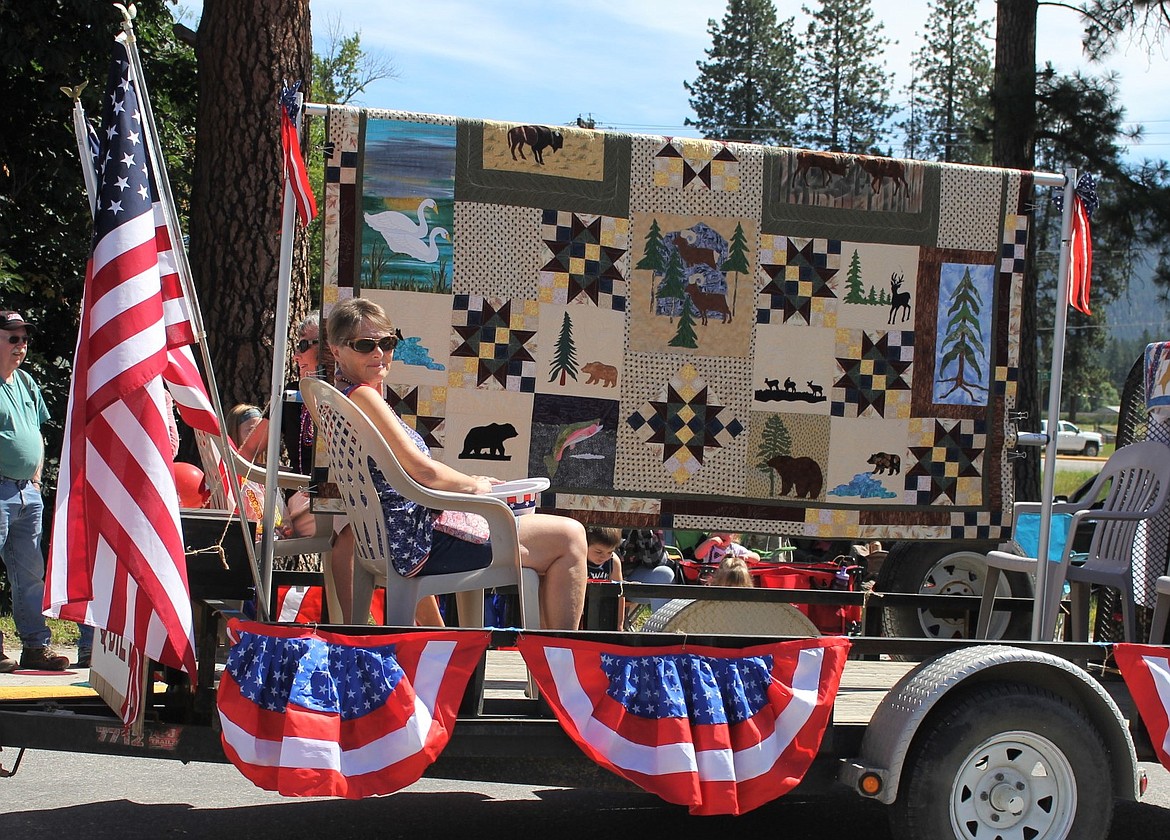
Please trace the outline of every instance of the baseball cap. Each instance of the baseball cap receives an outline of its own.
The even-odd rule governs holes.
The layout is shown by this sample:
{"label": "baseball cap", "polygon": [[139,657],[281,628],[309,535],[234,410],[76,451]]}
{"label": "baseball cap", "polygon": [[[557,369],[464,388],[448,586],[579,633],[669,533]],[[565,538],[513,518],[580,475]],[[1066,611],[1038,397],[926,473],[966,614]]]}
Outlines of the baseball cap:
{"label": "baseball cap", "polygon": [[9,310],[0,310],[0,329],[5,330],[14,330],[23,327],[31,334],[37,330],[34,325],[26,321],[20,313]]}

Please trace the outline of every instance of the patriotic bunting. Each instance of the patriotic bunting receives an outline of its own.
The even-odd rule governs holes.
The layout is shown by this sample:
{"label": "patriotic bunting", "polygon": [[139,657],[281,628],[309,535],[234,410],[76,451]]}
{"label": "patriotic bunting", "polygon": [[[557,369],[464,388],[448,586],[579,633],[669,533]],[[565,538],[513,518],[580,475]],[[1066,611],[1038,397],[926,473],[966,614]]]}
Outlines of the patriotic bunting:
{"label": "patriotic bunting", "polygon": [[797,785],[815,757],[827,724],[849,647],[848,639],[838,637],[782,642],[737,650],[692,646],[619,648],[611,644],[524,634],[516,642],[541,691],[567,733],[594,761],[670,802],[687,805],[694,814],[742,814],[780,796]]}
{"label": "patriotic bunting", "polygon": [[1125,681],[1149,735],[1159,760],[1165,768],[1170,769],[1170,648],[1126,643],[1115,645],[1113,651]]}
{"label": "patriotic bunting", "polygon": [[228,628],[233,644],[217,693],[224,750],[230,761],[257,786],[289,796],[334,796],[354,798],[390,793],[417,781],[448,743],[466,684],[489,643],[490,631],[429,631],[388,635],[353,636],[232,620]]}

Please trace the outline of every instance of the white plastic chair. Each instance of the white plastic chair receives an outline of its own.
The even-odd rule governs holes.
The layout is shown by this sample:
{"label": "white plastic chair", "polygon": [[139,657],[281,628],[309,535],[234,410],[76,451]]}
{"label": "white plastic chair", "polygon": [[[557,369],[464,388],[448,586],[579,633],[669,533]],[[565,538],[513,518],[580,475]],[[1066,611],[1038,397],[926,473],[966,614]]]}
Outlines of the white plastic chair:
{"label": "white plastic chair", "polygon": [[[314,536],[308,537],[292,537],[275,540],[273,544],[273,556],[280,557],[320,554],[322,559],[322,569],[326,583],[327,607],[330,621],[341,622],[340,606],[333,592],[331,569],[332,519],[330,515],[316,514],[314,518],[316,525]],[[216,479],[221,448],[219,439],[203,431],[195,430],[195,438],[210,494],[207,508],[228,512],[236,509],[235,499],[230,498],[222,482]],[[233,449],[229,452],[238,477],[264,484],[266,480],[266,469],[247,460]],[[309,476],[281,470],[277,475],[277,486],[282,491],[306,488],[310,482]]]}
{"label": "white plastic chair", "polygon": [[[1081,501],[1053,504],[1053,515],[1072,514],[1067,539],[1059,562],[1050,562],[1048,609],[1041,625],[1048,639],[1054,634],[1060,594],[1067,579],[1073,586],[1073,639],[1087,640],[1089,583],[1110,585],[1121,591],[1126,641],[1135,641],[1136,625],[1132,577],[1133,554],[1138,524],[1162,511],[1170,491],[1170,448],[1154,441],[1139,441],[1117,450],[1108,460]],[[984,586],[976,633],[978,637],[986,637],[991,620],[997,583],[1002,570],[1036,573],[1037,559],[1004,551],[992,551],[987,554],[988,573]],[[1083,565],[1071,565],[1073,538],[1080,523],[1095,523],[1089,548]],[[1024,513],[1039,513],[1041,505],[1037,502],[1019,502],[1012,507],[1015,519]],[[1108,492],[1100,508],[1092,507],[1107,483]]]}
{"label": "white plastic chair", "polygon": [[[329,384],[309,378],[301,380],[302,394],[327,451],[330,481],[337,483],[355,539],[354,586],[354,615],[347,620],[360,625],[367,620],[370,595],[376,581],[386,582],[386,623],[391,626],[413,626],[417,601],[428,595],[456,593],[461,626],[483,627],[484,589],[509,585],[520,585],[521,624],[525,627],[539,627],[539,578],[535,571],[521,567],[518,531],[515,515],[504,501],[488,496],[436,490],[422,486],[408,475],[370,419],[354,403]],[[482,515],[489,523],[493,560],[487,567],[469,572],[402,577],[394,570],[387,552],[386,521],[369,471],[372,464],[395,490],[407,499],[432,509],[453,509]]]}

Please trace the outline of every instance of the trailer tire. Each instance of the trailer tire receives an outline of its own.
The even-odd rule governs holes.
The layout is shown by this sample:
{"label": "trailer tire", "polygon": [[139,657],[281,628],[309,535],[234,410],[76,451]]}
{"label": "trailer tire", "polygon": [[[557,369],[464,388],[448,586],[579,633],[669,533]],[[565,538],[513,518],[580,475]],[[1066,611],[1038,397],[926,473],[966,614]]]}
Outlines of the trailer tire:
{"label": "trailer tire", "polygon": [[[996,546],[991,543],[974,543],[962,548],[946,543],[898,542],[890,549],[875,587],[878,592],[903,592],[925,594],[981,595],[986,577],[985,554]],[[959,619],[938,615],[929,609],[902,607],[883,609],[881,617],[882,635],[889,637],[954,639],[967,637],[966,623]],[[992,640],[1028,638],[1030,634],[1030,616],[1026,613],[996,612],[987,637]],[[997,590],[1000,597],[1029,595],[1029,584],[1025,577],[1010,572],[1000,578]]]}
{"label": "trailer tire", "polygon": [[1099,840],[1108,834],[1113,808],[1113,788],[1106,747],[1091,721],[1080,710],[1058,695],[1037,686],[1001,684],[984,685],[931,714],[915,736],[890,815],[891,833],[900,840],[935,840],[953,837],[959,840],[983,840],[987,838],[1050,840]]}

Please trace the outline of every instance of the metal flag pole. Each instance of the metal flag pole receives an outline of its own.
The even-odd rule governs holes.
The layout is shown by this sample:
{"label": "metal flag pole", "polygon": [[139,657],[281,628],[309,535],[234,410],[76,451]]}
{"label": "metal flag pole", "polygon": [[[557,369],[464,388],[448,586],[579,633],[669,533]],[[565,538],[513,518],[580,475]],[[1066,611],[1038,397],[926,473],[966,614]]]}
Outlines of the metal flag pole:
{"label": "metal flag pole", "polygon": [[1036,582],[1036,594],[1031,633],[1032,641],[1051,640],[1061,593],[1052,591],[1052,577],[1048,559],[1055,479],[1061,390],[1068,310],[1068,281],[1073,206],[1077,171],[1074,167],[1064,171],[1064,199],[1062,211],[1061,241],[1057,272],[1056,308],[1052,349],[1049,395],[1047,411],[1047,438],[1045,446],[1042,484]]}
{"label": "metal flag pole", "polygon": [[[270,413],[263,522],[270,523],[274,521],[277,498],[277,476],[283,412],[279,410],[282,405],[284,380],[283,360],[287,358],[288,346],[291,278],[295,229],[295,215],[294,200],[290,183],[292,173],[285,167],[282,182],[283,198],[277,300],[269,399]],[[273,528],[264,528],[261,544],[261,567],[265,593],[270,591],[275,547]],[[303,94],[295,94],[296,107],[295,128],[299,130],[302,117]],[[285,107],[282,101],[278,107]]]}
{"label": "metal flag pole", "polygon": [[209,396],[220,427],[220,446],[237,512],[246,553],[257,590],[257,615],[262,621],[268,618],[269,593],[257,562],[252,535],[243,512],[245,508],[242,488],[231,452],[232,446],[227,434],[222,406],[206,339],[206,334],[194,286],[190,264],[185,247],[153,114],[132,23],[136,13],[135,7],[114,3],[124,16],[121,26],[138,88],[144,138],[150,150],[155,169],[155,185],[159,191],[165,222],[172,245],[177,270],[188,308],[196,341],[201,351]]}

